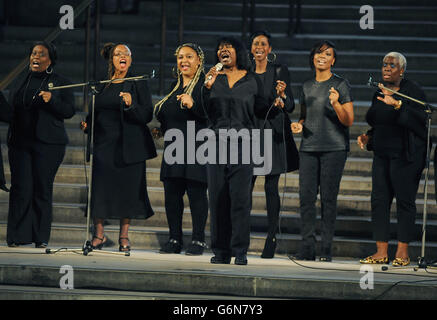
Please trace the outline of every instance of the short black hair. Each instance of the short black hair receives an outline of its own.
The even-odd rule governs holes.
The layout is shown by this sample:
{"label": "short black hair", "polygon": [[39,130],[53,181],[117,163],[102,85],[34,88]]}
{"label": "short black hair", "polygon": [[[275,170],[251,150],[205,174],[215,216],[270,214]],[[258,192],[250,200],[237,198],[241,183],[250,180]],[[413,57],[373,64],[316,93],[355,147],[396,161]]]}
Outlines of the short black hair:
{"label": "short black hair", "polygon": [[272,45],[271,42],[271,34],[266,30],[259,30],[254,32],[253,32],[250,37],[250,45],[252,45],[253,41],[256,37],[261,36],[261,35],[266,37],[270,46]]}
{"label": "short black hair", "polygon": [[328,48],[332,48],[333,50],[335,60],[333,66],[337,61],[337,57],[335,44],[331,41],[327,40],[323,40],[318,42],[312,47],[309,58],[309,62],[311,69],[314,69],[314,64],[313,59],[314,61],[314,56],[316,53],[320,53],[323,51],[320,49],[325,48],[324,50]]}
{"label": "short black hair", "polygon": [[247,51],[243,43],[235,38],[231,37],[223,37],[219,39],[218,40],[215,50],[216,56],[216,65],[219,61],[219,59],[217,55],[220,45],[225,44],[230,44],[234,48],[236,52],[237,62],[237,68],[239,69],[243,69],[249,71],[251,67]]}
{"label": "short black hair", "polygon": [[34,48],[39,45],[45,47],[48,51],[51,62],[51,66],[54,67],[56,64],[58,56],[57,55],[57,51],[56,46],[52,43],[51,43],[44,41],[37,41],[36,43],[35,41],[29,49],[29,57],[32,53]]}

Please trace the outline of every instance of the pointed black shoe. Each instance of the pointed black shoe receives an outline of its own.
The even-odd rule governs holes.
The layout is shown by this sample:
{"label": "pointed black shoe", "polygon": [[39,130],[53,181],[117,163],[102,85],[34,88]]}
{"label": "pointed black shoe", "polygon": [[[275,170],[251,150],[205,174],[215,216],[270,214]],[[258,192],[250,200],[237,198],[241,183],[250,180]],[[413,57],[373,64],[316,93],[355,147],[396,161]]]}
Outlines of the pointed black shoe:
{"label": "pointed black shoe", "polygon": [[231,258],[232,257],[226,256],[227,257],[216,255],[211,258],[210,263],[215,264],[230,264]]}
{"label": "pointed black shoe", "polygon": [[268,237],[266,240],[265,245],[263,251],[261,255],[261,258],[268,259],[272,259],[274,256],[277,244],[276,237]]}
{"label": "pointed black shoe", "polygon": [[240,255],[237,255],[235,258],[234,264],[235,263],[237,265],[247,265],[248,261],[247,260],[247,256],[244,254]]}
{"label": "pointed black shoe", "polygon": [[316,257],[314,252],[311,252],[307,250],[306,251],[304,250],[305,251],[301,251],[298,253],[293,255],[293,254],[288,255],[288,258],[291,260],[296,260],[311,261],[315,261]]}

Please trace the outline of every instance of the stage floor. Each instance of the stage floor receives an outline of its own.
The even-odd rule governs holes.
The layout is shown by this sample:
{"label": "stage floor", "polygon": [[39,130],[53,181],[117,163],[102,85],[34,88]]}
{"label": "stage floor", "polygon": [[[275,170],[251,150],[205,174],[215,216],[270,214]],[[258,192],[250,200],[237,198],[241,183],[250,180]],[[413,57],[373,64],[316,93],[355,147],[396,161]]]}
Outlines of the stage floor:
{"label": "stage floor", "polygon": [[[274,259],[262,259],[256,255],[248,255],[248,266],[235,266],[233,258],[230,265],[216,265],[209,262],[212,255],[209,251],[201,256],[187,256],[183,254],[161,254],[156,251],[133,249],[130,256],[119,255],[115,248],[92,252],[85,256],[81,250],[47,254],[45,250],[29,247],[10,248],[0,245],[0,296],[1,300],[14,299],[51,299],[49,292],[55,292],[58,299],[131,299],[328,299],[343,300],[406,299],[410,300],[437,299],[437,268],[430,267],[417,269],[417,263],[413,262],[409,267],[395,268],[389,265],[387,270],[383,271],[380,266],[361,265],[357,260],[333,257],[333,262],[292,261],[286,256],[276,255]],[[29,287],[25,294],[19,295],[19,288]],[[52,251],[58,248],[51,247]]]}

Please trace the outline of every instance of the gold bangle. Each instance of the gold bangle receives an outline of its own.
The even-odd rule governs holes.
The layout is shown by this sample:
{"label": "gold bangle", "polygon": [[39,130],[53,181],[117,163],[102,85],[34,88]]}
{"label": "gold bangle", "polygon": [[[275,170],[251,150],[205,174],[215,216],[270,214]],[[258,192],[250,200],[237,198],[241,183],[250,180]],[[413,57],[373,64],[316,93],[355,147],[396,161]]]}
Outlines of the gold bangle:
{"label": "gold bangle", "polygon": [[401,108],[402,104],[402,100],[399,100],[397,104],[398,105],[394,107],[395,110],[399,110]]}

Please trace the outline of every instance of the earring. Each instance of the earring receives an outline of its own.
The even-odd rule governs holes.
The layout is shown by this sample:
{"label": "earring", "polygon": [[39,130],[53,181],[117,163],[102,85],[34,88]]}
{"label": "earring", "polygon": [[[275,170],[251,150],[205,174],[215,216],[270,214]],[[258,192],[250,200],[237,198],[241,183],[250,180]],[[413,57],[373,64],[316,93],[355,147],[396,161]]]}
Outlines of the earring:
{"label": "earring", "polygon": [[[277,57],[275,53],[274,52],[270,52],[267,56],[267,61],[271,63],[275,62]],[[269,59],[269,55],[273,55],[273,58],[271,59]]]}
{"label": "earring", "polygon": [[53,73],[53,69],[50,65],[49,68],[48,66],[45,72],[50,75],[51,74]]}

